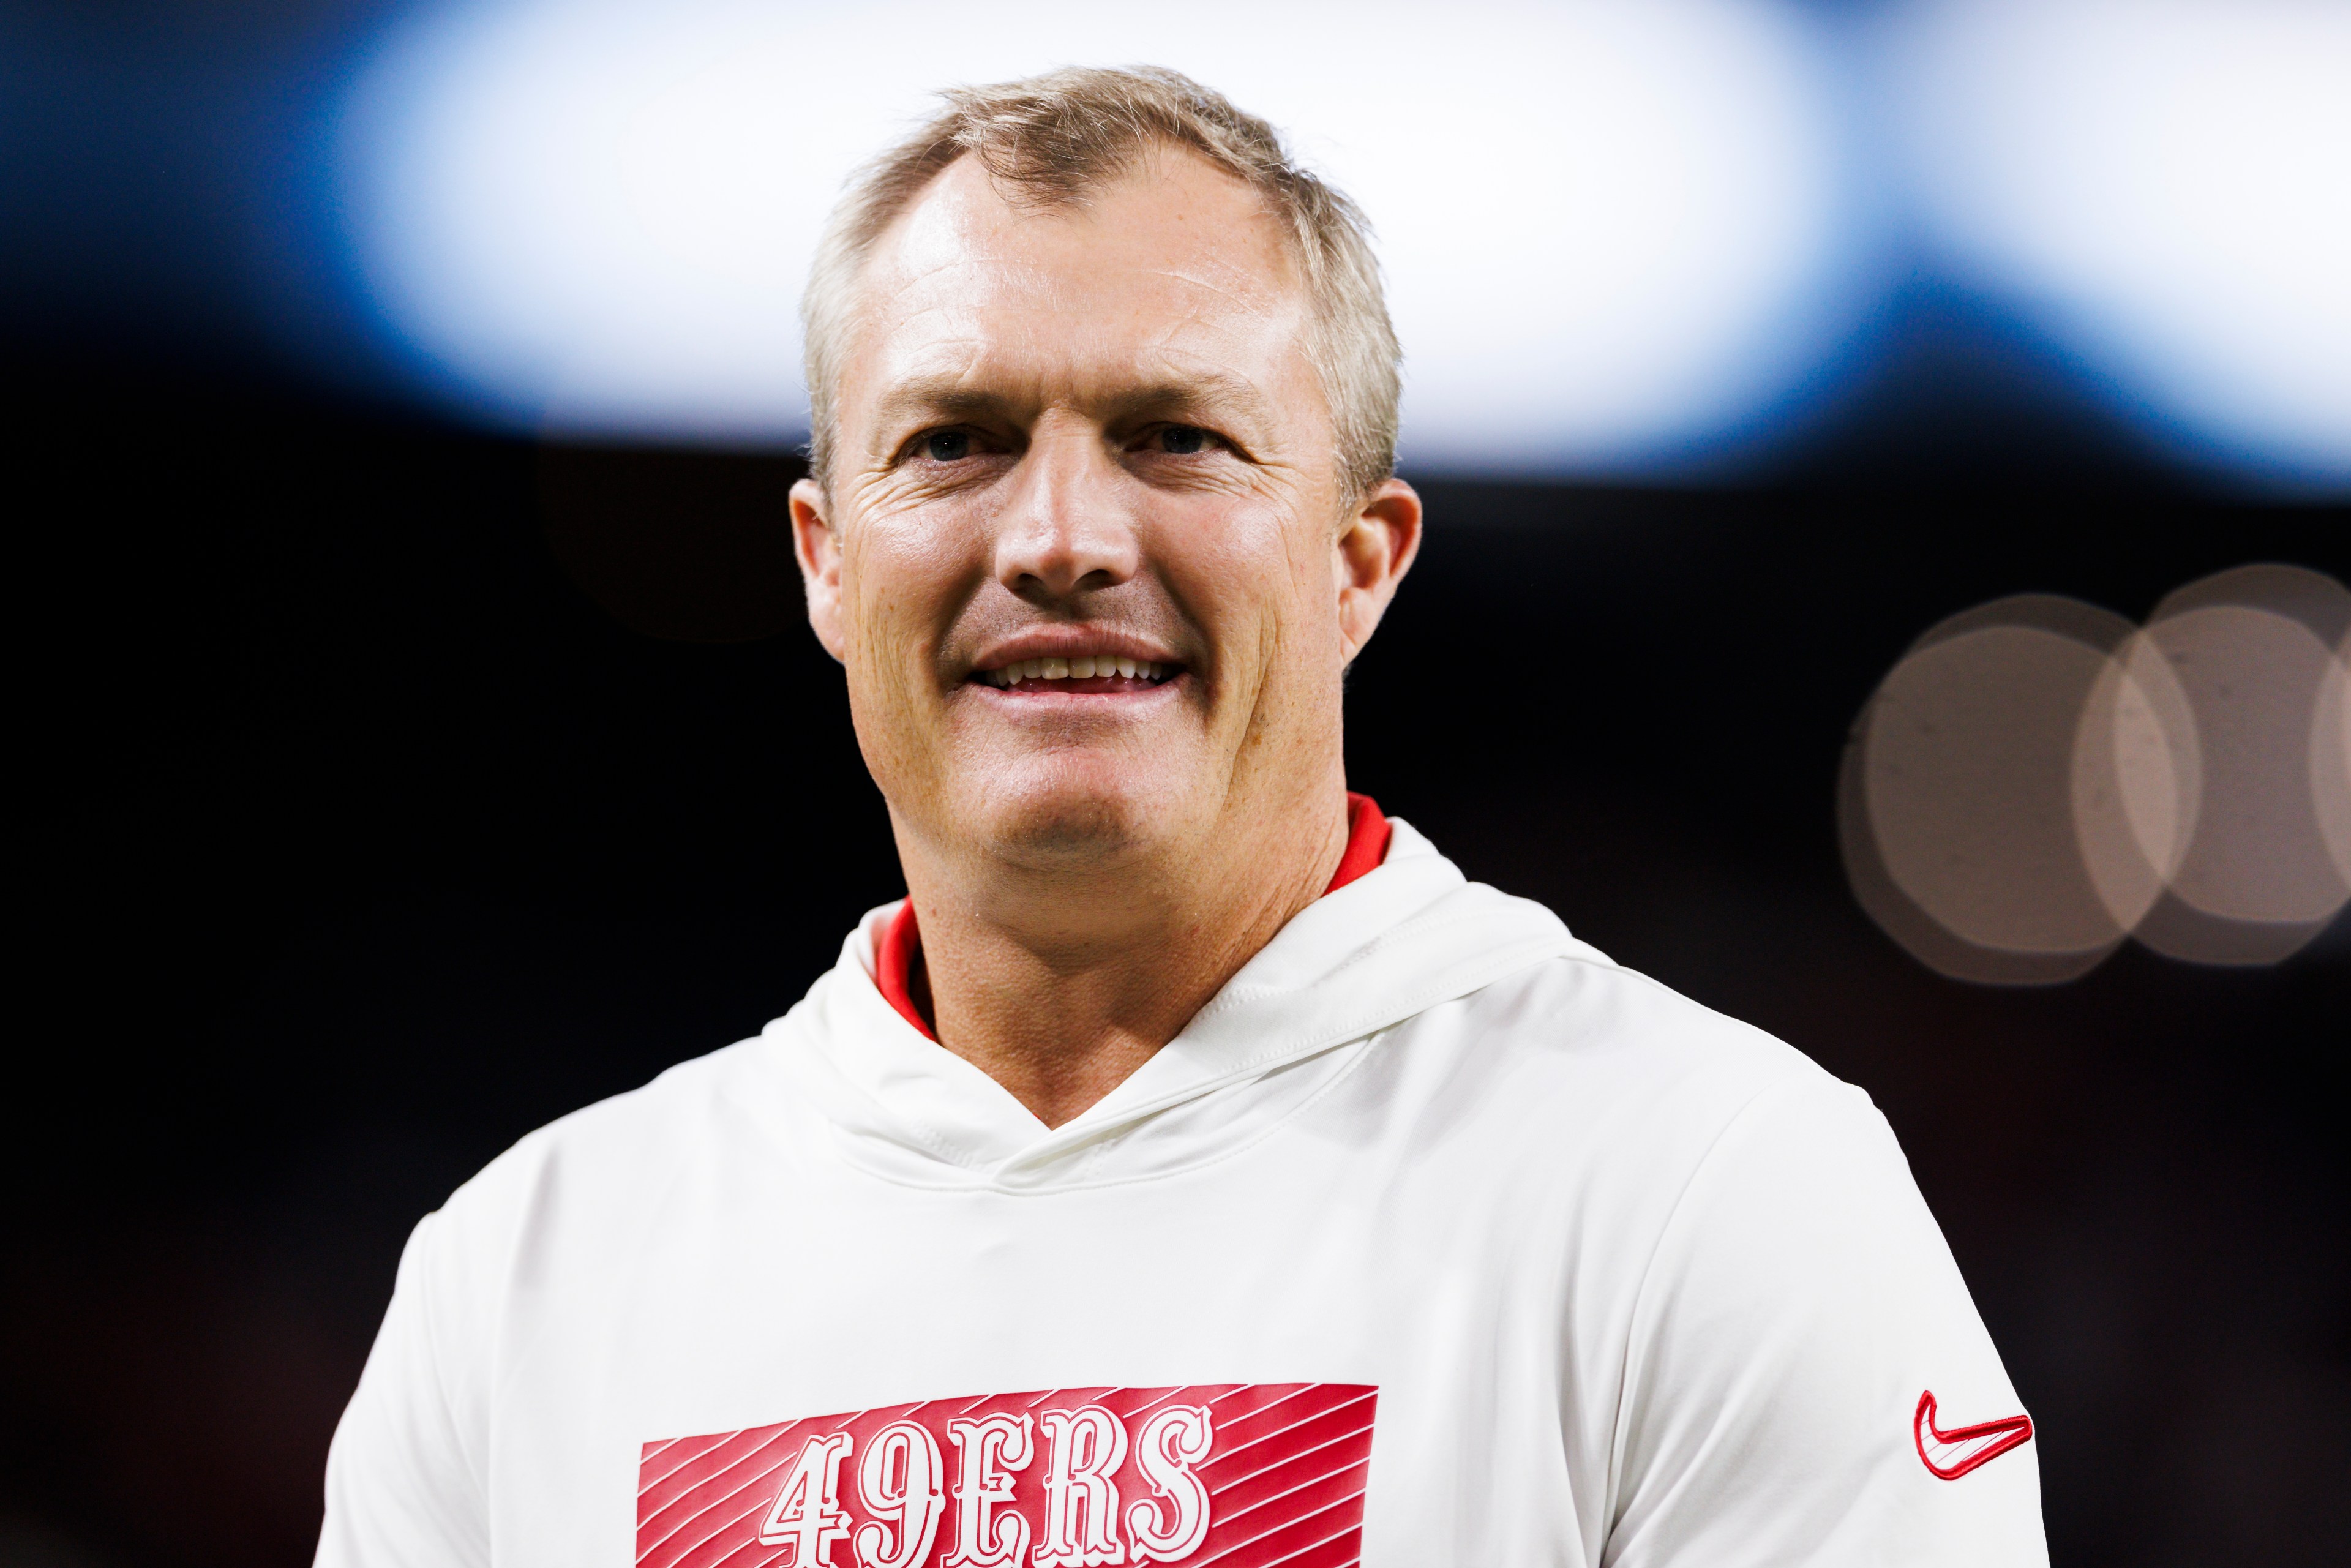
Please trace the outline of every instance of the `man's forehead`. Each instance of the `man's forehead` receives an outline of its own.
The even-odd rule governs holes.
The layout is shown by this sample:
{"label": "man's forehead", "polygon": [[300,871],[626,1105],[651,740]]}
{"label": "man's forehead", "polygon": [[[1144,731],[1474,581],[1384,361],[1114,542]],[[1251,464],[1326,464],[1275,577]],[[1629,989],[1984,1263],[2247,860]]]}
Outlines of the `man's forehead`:
{"label": "man's forehead", "polygon": [[1229,273],[1231,284],[1283,295],[1299,286],[1290,255],[1261,198],[1246,184],[1188,153],[1171,150],[1149,154],[1075,200],[1045,204],[993,180],[976,158],[966,157],[941,172],[885,233],[868,264],[875,281],[910,281],[959,266],[988,262],[1057,273],[1109,276],[1138,265],[1179,273]]}
{"label": "man's forehead", "polygon": [[1254,192],[1187,155],[1166,153],[1093,192],[1082,204],[1043,208],[1009,200],[970,158],[946,170],[877,244],[861,282],[861,335],[883,363],[869,367],[887,380],[988,360],[1022,357],[1050,342],[1058,352],[1135,361],[1151,373],[1205,356],[1220,361],[1291,340],[1304,315],[1304,293],[1283,238]]}

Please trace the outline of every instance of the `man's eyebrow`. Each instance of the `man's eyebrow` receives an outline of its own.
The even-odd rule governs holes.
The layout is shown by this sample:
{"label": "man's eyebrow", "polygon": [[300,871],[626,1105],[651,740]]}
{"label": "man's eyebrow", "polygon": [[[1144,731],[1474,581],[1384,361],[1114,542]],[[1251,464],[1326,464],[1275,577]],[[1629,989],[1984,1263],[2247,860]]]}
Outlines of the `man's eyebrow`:
{"label": "man's eyebrow", "polygon": [[1263,423],[1270,418],[1270,403],[1261,390],[1248,379],[1221,371],[1206,370],[1165,378],[1127,390],[1108,401],[1115,417],[1130,418],[1142,413],[1188,414],[1207,416],[1228,411],[1247,420]]}
{"label": "man's eyebrow", "polygon": [[874,412],[875,426],[885,431],[908,420],[977,418],[1008,412],[1012,400],[972,386],[960,375],[916,377],[893,386],[880,398]]}
{"label": "man's eyebrow", "polygon": [[[1121,390],[1098,402],[1096,410],[1114,422],[1146,414],[1209,416],[1226,411],[1255,423],[1270,419],[1270,402],[1252,381],[1223,371],[1205,370],[1157,379]],[[961,374],[916,377],[893,386],[879,399],[873,414],[876,430],[886,432],[914,421],[978,419],[1013,415],[1029,405],[1029,401],[975,387]]]}

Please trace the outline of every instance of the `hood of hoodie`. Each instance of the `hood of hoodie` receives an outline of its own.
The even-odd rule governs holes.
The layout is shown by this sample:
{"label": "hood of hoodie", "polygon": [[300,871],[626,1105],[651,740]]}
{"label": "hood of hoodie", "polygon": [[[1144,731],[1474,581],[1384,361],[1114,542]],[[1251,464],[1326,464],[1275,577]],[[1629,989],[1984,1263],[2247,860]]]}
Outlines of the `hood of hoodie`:
{"label": "hood of hoodie", "polygon": [[1543,906],[1472,882],[1404,821],[1393,818],[1394,836],[1383,864],[1301,911],[1212,998],[1176,1037],[1102,1100],[1061,1128],[1049,1128],[987,1073],[921,1034],[892,1008],[874,981],[876,949],[896,904],[872,910],[847,939],[840,960],[789,1014],[767,1027],[760,1055],[824,1116],[845,1157],[875,1176],[914,1186],[1038,1192],[1153,1179],[1224,1157],[1270,1132],[1345,1074],[1381,1031],[1549,957],[1573,956],[1606,962]]}

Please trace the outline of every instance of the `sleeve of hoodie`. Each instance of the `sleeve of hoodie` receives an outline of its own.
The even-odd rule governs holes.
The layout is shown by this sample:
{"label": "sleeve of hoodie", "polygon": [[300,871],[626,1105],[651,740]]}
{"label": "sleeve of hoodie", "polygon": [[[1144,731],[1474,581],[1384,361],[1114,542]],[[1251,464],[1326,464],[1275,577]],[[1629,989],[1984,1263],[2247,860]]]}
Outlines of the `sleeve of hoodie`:
{"label": "sleeve of hoodie", "polygon": [[[1915,1435],[1923,1394],[1934,1394],[1937,1427],[1948,1430],[2022,1415],[2022,1408],[1889,1126],[1862,1092],[1823,1076],[1767,1090],[1735,1116],[1693,1173],[1661,1235],[1633,1314],[1605,1562],[1612,1568],[1721,1568],[1754,1564],[2046,1564],[2034,1442],[2028,1440],[1949,1480],[1929,1469]],[[1933,1450],[1947,1470],[1962,1455]]]}
{"label": "sleeve of hoodie", "polygon": [[448,1347],[475,1341],[448,1320],[461,1301],[446,1211],[420,1222],[404,1249],[392,1298],[356,1390],[334,1436],[328,1462],[325,1520],[316,1560],[319,1568],[467,1568],[490,1563],[480,1444],[467,1440],[464,1413],[475,1403],[465,1396],[463,1369],[449,1364]]}

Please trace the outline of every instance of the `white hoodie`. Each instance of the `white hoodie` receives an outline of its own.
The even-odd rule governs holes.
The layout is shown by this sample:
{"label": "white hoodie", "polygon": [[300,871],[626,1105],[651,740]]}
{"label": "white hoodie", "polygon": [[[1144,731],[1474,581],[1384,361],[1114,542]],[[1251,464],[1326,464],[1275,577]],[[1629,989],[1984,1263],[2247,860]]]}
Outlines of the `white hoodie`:
{"label": "white hoodie", "polygon": [[1078,1120],[1050,1131],[980,1071],[923,1037],[876,988],[874,948],[893,908],[871,913],[806,999],[758,1035],[527,1136],[417,1228],[387,1318],[332,1449],[319,1563],[334,1568],[647,1564],[649,1568],[978,1568],[985,1564],[1437,1565],[2044,1563],[2031,1428],[1888,1127],[1865,1097],[1784,1045],[1611,963],[1539,905],[1474,884],[1402,821],[1384,865],[1307,907],[1150,1062]]}

